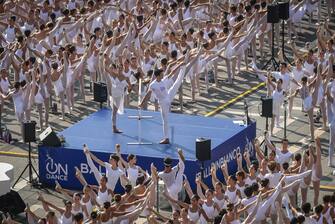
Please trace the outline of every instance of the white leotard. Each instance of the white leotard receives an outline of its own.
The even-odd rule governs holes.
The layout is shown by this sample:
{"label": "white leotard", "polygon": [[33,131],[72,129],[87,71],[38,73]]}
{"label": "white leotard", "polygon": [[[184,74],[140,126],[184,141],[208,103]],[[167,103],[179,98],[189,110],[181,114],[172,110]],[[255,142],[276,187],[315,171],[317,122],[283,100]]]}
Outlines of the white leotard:
{"label": "white leotard", "polygon": [[10,86],[8,79],[4,79],[0,78],[0,86],[3,94],[7,94],[9,90],[9,84]]}
{"label": "white leotard", "polygon": [[[293,68],[292,72],[290,73],[291,77],[292,80],[293,78],[296,82],[300,83],[302,78],[304,75],[304,71],[302,68],[300,71],[296,68]],[[299,86],[292,82],[290,84],[291,93],[293,93],[297,90]]]}
{"label": "white leotard", "polygon": [[66,77],[67,81],[66,83],[67,87],[71,86],[74,78],[74,73],[73,69],[71,65],[71,63],[69,60],[68,70],[67,68]]}
{"label": "white leotard", "polygon": [[76,215],[76,214],[80,213],[84,214],[83,211],[82,206],[80,206],[78,210],[75,210],[74,206],[72,206],[72,214]]}
{"label": "white leotard", "polygon": [[303,66],[304,66],[305,69],[309,77],[313,75],[314,73],[314,64],[310,64],[306,61],[305,61]]}
{"label": "white leotard", "polygon": [[333,222],[332,218],[330,214],[330,210],[332,209],[330,206],[324,215],[325,218],[328,224],[332,224]]}
{"label": "white leotard", "polygon": [[[213,204],[210,206],[208,206],[205,202],[202,206],[203,209],[209,219],[213,219],[215,218],[215,214],[214,201]],[[201,224],[203,224],[207,223],[207,222],[203,216],[201,216],[199,221],[200,221]]]}
{"label": "white leotard", "polygon": [[39,15],[41,20],[44,20],[42,21],[47,22],[49,18],[49,16],[48,12],[44,12],[40,11],[40,15]]}
{"label": "white leotard", "polygon": [[24,107],[23,96],[23,92],[24,91],[20,90],[19,91],[15,93],[12,95],[14,106],[15,112],[18,118],[24,111]]}
{"label": "white leotard", "polygon": [[26,76],[22,68],[19,73],[19,82],[21,82],[25,80],[26,82]]}
{"label": "white leotard", "polygon": [[10,43],[15,41],[15,29],[13,26],[12,28],[8,26],[6,30],[5,31],[5,38],[7,42],[11,42]]}
{"label": "white leotard", "polygon": [[93,210],[93,206],[91,200],[92,199],[88,200],[85,204],[83,201],[83,198],[81,201],[81,205],[82,203],[85,207],[86,205],[86,207],[88,214],[92,214],[91,213]]}
{"label": "white leotard", "polygon": [[284,95],[283,90],[279,91],[278,92],[277,87],[273,92],[272,96],[273,100],[273,114],[277,116],[281,115],[280,114],[280,108],[284,101]]}
{"label": "white leotard", "polygon": [[127,170],[127,172],[128,178],[130,182],[133,187],[136,186],[136,182],[139,175],[139,167],[137,166],[133,167],[129,167]]}
{"label": "white leotard", "polygon": [[234,204],[237,203],[238,199],[237,194],[237,186],[236,188],[233,192],[229,191],[228,187],[225,193],[225,194],[228,198],[229,202]]}
{"label": "white leotard", "polygon": [[54,81],[53,84],[56,95],[57,96],[59,96],[62,91],[63,93],[64,89],[64,88],[61,77],[59,77],[58,80]]}
{"label": "white leotard", "polygon": [[95,73],[96,71],[96,66],[98,62],[98,57],[93,54],[87,59],[87,69],[88,69],[90,73]]}
{"label": "white leotard", "polygon": [[245,187],[245,183],[243,186],[240,186],[237,182],[236,187],[240,192],[241,194],[242,199],[244,197],[245,197],[244,191]]}
{"label": "white leotard", "polygon": [[66,214],[62,214],[59,220],[59,224],[72,224],[72,220],[73,222],[72,217],[73,219],[72,214],[71,215],[68,219],[65,215]]}
{"label": "white leotard", "polygon": [[248,176],[245,180],[245,184],[249,186],[250,186],[255,183],[257,183],[256,177],[255,179],[252,179]]}
{"label": "white leotard", "polygon": [[105,201],[106,202],[110,202],[111,200],[111,196],[109,194],[107,188],[105,192],[101,192],[99,188],[98,192],[98,195],[96,199],[96,200],[99,205],[103,205]]}
{"label": "white leotard", "polygon": [[225,208],[225,199],[224,198],[220,199],[218,199],[215,195],[213,199],[213,200],[219,207],[221,209]]}
{"label": "white leotard", "polygon": [[38,91],[35,96],[34,99],[34,100],[36,104],[40,104],[44,103],[44,99],[41,93],[41,88],[43,88],[41,84],[39,84],[38,87]]}
{"label": "white leotard", "polygon": [[190,211],[192,210],[188,209],[188,219],[193,222],[196,223],[199,221],[200,217],[198,209],[196,212],[192,212]]}

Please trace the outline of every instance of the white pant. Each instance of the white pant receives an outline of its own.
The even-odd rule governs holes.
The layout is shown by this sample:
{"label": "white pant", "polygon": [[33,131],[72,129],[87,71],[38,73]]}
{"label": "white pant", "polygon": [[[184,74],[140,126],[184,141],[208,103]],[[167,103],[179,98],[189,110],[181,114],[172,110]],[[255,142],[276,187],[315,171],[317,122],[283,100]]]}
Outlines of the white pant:
{"label": "white pant", "polygon": [[185,73],[185,67],[182,67],[179,72],[178,76],[176,80],[173,84],[169,89],[168,91],[168,95],[165,99],[159,100],[159,102],[161,110],[161,114],[163,126],[163,130],[164,138],[169,138],[169,131],[168,120],[168,116],[170,109],[171,103],[173,100],[178,90],[182,83]]}
{"label": "white pant", "polygon": [[185,165],[183,161],[179,158],[178,169],[178,171],[176,175],[175,180],[173,184],[167,187],[168,192],[171,198],[175,199],[173,200],[178,200],[178,195],[181,190],[182,190],[183,184],[183,176],[185,168]]}
{"label": "white pant", "polygon": [[86,154],[86,156],[87,162],[89,166],[91,171],[92,171],[97,182],[100,183],[100,181],[102,177],[102,175],[94,164],[92,160],[90,155],[88,154]]}
{"label": "white pant", "polygon": [[260,205],[257,211],[255,219],[256,222],[260,222],[266,219],[266,213],[270,207],[270,206],[274,206],[275,201],[277,198],[281,190],[280,189],[276,189],[274,193]]}
{"label": "white pant", "polygon": [[330,132],[329,139],[329,163],[333,164],[333,155],[335,147],[335,117],[332,121],[331,123],[330,121],[329,128],[329,134]]}
{"label": "white pant", "polygon": [[333,157],[335,141],[335,116],[333,110],[333,106],[331,102],[327,100],[326,103],[327,116],[329,125],[329,134],[330,132],[329,139],[329,153],[328,160],[329,158],[329,163],[332,163],[333,161]]}

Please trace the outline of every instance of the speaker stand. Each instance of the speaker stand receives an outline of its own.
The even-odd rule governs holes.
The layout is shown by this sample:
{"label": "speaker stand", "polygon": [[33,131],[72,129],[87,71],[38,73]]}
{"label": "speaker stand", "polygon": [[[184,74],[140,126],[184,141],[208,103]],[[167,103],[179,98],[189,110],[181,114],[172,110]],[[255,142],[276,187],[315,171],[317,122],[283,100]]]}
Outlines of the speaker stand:
{"label": "speaker stand", "polygon": [[201,179],[204,180],[204,172],[205,168],[204,161],[201,161],[200,169],[201,173]]}
{"label": "speaker stand", "polygon": [[[270,118],[266,117],[266,123],[265,130],[264,134],[266,135],[267,132],[268,134],[269,125],[269,121],[268,119]],[[264,146],[264,155],[267,156],[268,154],[268,148],[266,144]],[[265,137],[262,142],[259,144],[262,145],[265,143]]]}
{"label": "speaker stand", "polygon": [[[39,184],[33,180],[33,174],[34,172],[39,180],[39,176],[38,173],[34,167],[32,163],[31,156],[31,142],[28,142],[29,149],[28,152],[28,163],[23,170],[13,185],[12,188],[15,188],[16,185],[21,178],[25,180],[33,186],[35,186],[35,184]],[[28,180],[22,176],[24,175],[24,174],[27,169],[28,169]]]}
{"label": "speaker stand", "polygon": [[281,29],[282,40],[282,44],[281,49],[282,47],[283,60],[287,62],[291,65],[292,65],[290,61],[287,57],[285,53],[285,44],[284,39],[285,31],[284,33],[285,22],[286,21],[282,20]]}
{"label": "speaker stand", "polygon": [[3,137],[3,135],[2,132],[3,134],[2,129],[2,106],[4,105],[0,105],[0,139],[4,138]]}
{"label": "speaker stand", "polygon": [[262,69],[263,71],[271,62],[274,69],[275,70],[276,70],[280,67],[279,66],[275,58],[274,47],[274,39],[275,31],[274,33],[275,26],[274,28],[274,23],[272,23],[272,42],[271,57],[265,64]]}
{"label": "speaker stand", "polygon": [[251,122],[248,112],[248,105],[246,99],[244,101],[245,118],[247,120],[245,121],[248,126]]}
{"label": "speaker stand", "polygon": [[287,139],[287,101],[285,98],[284,103],[284,139]]}

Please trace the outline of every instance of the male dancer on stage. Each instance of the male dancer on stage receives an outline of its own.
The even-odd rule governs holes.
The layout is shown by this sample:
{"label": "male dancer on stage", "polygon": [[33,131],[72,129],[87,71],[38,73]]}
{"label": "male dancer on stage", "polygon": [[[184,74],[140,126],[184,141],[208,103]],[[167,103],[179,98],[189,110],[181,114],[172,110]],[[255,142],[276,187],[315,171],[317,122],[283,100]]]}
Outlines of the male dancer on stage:
{"label": "male dancer on stage", "polygon": [[[164,77],[163,72],[160,68],[154,71],[154,75],[156,79],[152,81],[145,96],[142,101],[139,105],[140,108],[143,108],[146,103],[150,98],[152,92],[153,92],[160,106],[161,110],[161,114],[163,122],[163,128],[164,138],[160,142],[160,144],[169,144],[169,135],[168,118],[168,114],[170,110],[171,103],[183,81],[184,77],[195,63],[197,59],[202,51],[200,50],[196,56],[192,60],[188,60],[190,55],[186,54],[183,61],[179,62],[169,74]],[[175,75],[177,77],[175,80]]]}
{"label": "male dancer on stage", "polygon": [[[161,110],[161,114],[163,122],[163,128],[164,138],[160,142],[160,144],[169,144],[169,137],[168,118],[168,114],[170,110],[171,103],[179,88],[183,80],[185,72],[185,66],[181,67],[184,63],[182,61],[169,75],[163,78],[163,72],[159,69],[154,71],[155,79],[149,86],[149,88],[145,96],[139,106],[141,109],[150,98],[152,91],[158,100]],[[173,78],[177,73],[178,75],[176,81],[171,85]],[[180,68],[179,74],[176,72]]]}

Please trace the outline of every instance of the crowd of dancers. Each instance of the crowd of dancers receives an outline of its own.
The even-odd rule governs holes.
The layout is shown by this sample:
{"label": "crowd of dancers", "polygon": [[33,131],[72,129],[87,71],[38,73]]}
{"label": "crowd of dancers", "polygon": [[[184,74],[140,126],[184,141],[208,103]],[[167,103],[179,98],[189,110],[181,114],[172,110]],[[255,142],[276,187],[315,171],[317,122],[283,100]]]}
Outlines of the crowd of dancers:
{"label": "crowd of dancers", "polygon": [[[112,131],[116,134],[123,132],[117,126],[117,115],[122,113],[134,98],[140,98],[139,107],[146,109],[150,104],[162,113],[163,137],[160,144],[169,144],[168,116],[172,102],[178,93],[178,102],[182,104],[184,86],[190,86],[192,101],[196,101],[198,95],[210,88],[211,80],[219,89],[218,66],[225,65],[227,72],[225,85],[233,87],[235,77],[240,75],[242,60],[248,70],[255,72],[261,80],[266,82],[268,95],[273,97],[273,116],[269,133],[265,139],[271,151],[266,157],[259,148],[259,142],[255,142],[257,160],[251,162],[248,153],[238,156],[239,171],[234,176],[229,176],[226,163],[211,170],[212,186],[208,186],[200,179],[196,178],[197,191],[193,192],[184,176],[183,153],[179,151],[180,159],[177,166],[172,167],[171,159],[166,158],[164,171],[160,172],[152,164],[150,174],[138,167],[135,155],[129,155],[127,161],[121,158],[118,146],[115,154],[111,155],[109,163],[100,160],[84,146],[84,152],[99,186],[88,185],[77,169],[77,177],[84,187],[82,194],[71,192],[57,185],[56,189],[69,198],[62,209],[40,195],[39,199],[47,213],[46,218],[39,218],[27,208],[30,223],[79,223],[87,219],[92,223],[131,223],[141,215],[147,218],[149,223],[157,223],[159,219],[171,223],[261,223],[270,218],[273,222],[288,222],[294,220],[299,223],[333,223],[335,197],[327,194],[320,205],[319,194],[320,180],[322,176],[320,146],[320,139],[314,136],[314,114],[319,107],[324,130],[329,133],[329,166],[334,166],[333,155],[335,140],[335,108],[334,37],[327,21],[321,23],[320,0],[290,0],[289,36],[297,36],[301,20],[307,15],[311,21],[314,13],[318,11],[317,49],[298,49],[293,42],[289,42],[296,60],[293,66],[281,62],[279,72],[258,69],[257,64],[267,56],[265,46],[272,47],[271,39],[273,34],[271,25],[267,23],[267,6],[273,2],[269,0],[227,1],[189,0],[127,0],[123,1],[105,0],[49,0],[41,1],[19,0],[0,1],[0,61],[0,111],[5,115],[4,106],[12,98],[16,117],[19,123],[31,120],[31,112],[35,107],[38,112],[38,126],[40,131],[49,126],[49,107],[56,102],[61,110],[60,119],[70,119],[65,114],[72,114],[78,102],[86,100],[87,75],[91,83],[101,81],[106,82],[109,97],[108,101],[112,111]],[[288,100],[288,115],[291,119],[293,104],[298,95],[302,101],[302,111],[306,113],[308,118],[312,143],[306,152],[292,156],[284,139],[282,149],[275,148],[270,142],[274,127],[279,125],[284,101]],[[164,195],[173,207],[172,217],[163,217],[154,210],[156,194],[155,187],[159,179],[163,179],[166,188]],[[119,179],[126,190],[124,195],[114,194],[114,188]],[[178,193],[185,188],[190,199],[188,203],[179,200]],[[309,184],[313,185],[314,196],[312,205],[307,200]],[[334,12],[335,0],[327,0],[328,16]],[[101,174],[96,167],[95,163],[106,168],[106,175]],[[222,170],[224,180],[219,180],[215,175]],[[302,200],[297,202],[295,197],[299,190]],[[205,88],[201,89],[200,78],[204,78]],[[243,158],[248,163],[247,169],[241,165]]]}
{"label": "crowd of dancers", "polygon": [[[310,144],[307,150],[302,153],[291,154],[288,150],[288,141],[284,139],[280,148],[275,147],[269,139],[269,135],[265,135],[265,141],[270,151],[267,158],[260,148],[260,142],[256,139],[253,146],[257,152],[254,160],[247,150],[242,154],[236,154],[236,162],[238,166],[238,171],[230,176],[227,160],[219,167],[212,165],[210,175],[211,183],[207,184],[199,176],[191,180],[184,175],[185,168],[183,151],[178,149],[178,164],[173,164],[172,159],[168,157],[164,159],[164,167],[163,171],[158,171],[155,164],[151,164],[150,171],[144,171],[137,163],[136,155],[123,155],[120,144],[115,146],[115,152],[111,154],[108,162],[102,161],[89,150],[88,146],[84,145],[83,150],[90,168],[98,184],[94,185],[88,184],[79,169],[76,167],[76,177],[83,186],[83,191],[80,193],[64,189],[57,181],[55,189],[65,197],[64,207],[57,206],[53,201],[47,200],[42,194],[38,198],[47,214],[46,218],[40,217],[30,210],[29,205],[26,209],[28,223],[60,223],[64,224],[81,223],[133,223],[140,217],[145,218],[147,223],[178,223],[182,224],[209,223],[264,223],[268,222],[275,223],[316,223],[331,224],[335,219],[335,194],[329,194],[324,196],[319,200],[320,181],[322,176],[321,153],[321,145],[320,138],[316,137],[315,144]],[[162,194],[172,207],[172,212],[171,216],[162,215],[155,210],[157,194]],[[114,192],[116,186],[119,181],[124,189],[124,194],[118,194]],[[157,192],[156,188],[160,178],[164,184],[164,192]],[[313,196],[308,198],[309,185],[313,185]],[[99,173],[98,165],[105,168],[106,174]],[[192,189],[190,184],[192,180],[195,184],[197,189]],[[182,193],[186,194],[188,199],[181,200]]]}

